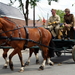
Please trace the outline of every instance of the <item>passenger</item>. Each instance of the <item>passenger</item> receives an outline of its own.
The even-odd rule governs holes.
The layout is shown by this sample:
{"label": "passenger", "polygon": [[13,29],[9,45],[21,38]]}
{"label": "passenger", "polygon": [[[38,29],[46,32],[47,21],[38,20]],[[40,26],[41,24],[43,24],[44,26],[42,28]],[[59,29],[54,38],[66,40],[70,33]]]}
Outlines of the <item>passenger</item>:
{"label": "passenger", "polygon": [[53,36],[53,37],[57,37],[58,35],[59,29],[60,27],[59,22],[60,24],[60,19],[59,15],[56,14],[56,10],[54,9],[51,10],[52,15],[49,19],[48,21],[49,29],[51,32]]}
{"label": "passenger", "polygon": [[[74,17],[74,15],[69,13],[71,12],[70,11],[67,7],[65,10],[64,20],[64,24],[63,35],[63,40],[66,36],[69,41],[70,37],[70,31],[71,27],[73,27],[75,31]],[[67,37],[65,33],[65,32],[67,31]]]}

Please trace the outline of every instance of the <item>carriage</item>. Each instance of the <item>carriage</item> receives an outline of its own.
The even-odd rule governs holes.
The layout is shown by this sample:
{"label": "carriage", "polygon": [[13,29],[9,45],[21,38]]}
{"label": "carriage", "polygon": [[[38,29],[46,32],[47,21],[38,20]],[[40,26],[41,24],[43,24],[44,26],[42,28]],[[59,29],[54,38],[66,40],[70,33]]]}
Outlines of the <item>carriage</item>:
{"label": "carriage", "polygon": [[[36,27],[35,25],[35,27],[31,27],[33,29],[29,29],[31,30],[29,31],[33,30],[31,31],[35,30],[39,32],[38,33],[37,32],[38,36],[35,36],[35,38],[39,36],[39,37],[40,40],[44,40],[45,42],[44,42],[42,43],[39,42],[32,39],[28,39],[29,34],[28,29],[29,28],[30,28],[30,27],[24,26],[25,25],[19,26],[18,27],[17,23],[20,24],[20,22],[24,24],[25,24],[24,21],[25,23],[23,15],[15,8],[12,7],[4,4],[2,3],[0,3],[0,16],[6,20],[4,21],[8,21],[10,24],[11,22],[11,26],[13,22],[14,26],[15,24],[16,26],[17,27],[12,30],[11,29],[7,31],[3,30],[6,32],[1,32],[0,35],[1,36],[2,33],[9,33],[8,32],[12,31],[13,33],[12,32],[9,38],[9,35],[7,34],[8,36],[8,37],[0,37],[1,40],[2,39],[7,39],[9,42],[12,41],[14,42],[15,40],[20,42],[21,41],[27,41],[23,44],[27,44],[23,47],[27,47],[25,46],[28,45],[28,42],[32,44],[34,44],[34,46],[31,46],[29,47],[30,49],[35,48],[33,49],[38,48],[39,48],[39,47],[40,45],[43,50],[48,48],[51,49],[53,48],[51,47],[50,47],[47,45],[45,45],[47,44],[46,41],[45,41],[45,38],[41,38],[40,36],[43,36],[40,34],[43,34],[41,33],[46,34],[44,33],[43,32],[44,30],[48,33],[44,36],[48,35],[47,41],[48,41],[48,45],[49,43],[49,39],[50,41],[51,39],[51,35],[50,32],[47,30],[40,27]],[[66,40],[56,39],[52,39],[54,41],[55,45],[55,46],[54,50],[57,56],[60,56],[61,55],[61,51],[64,50],[65,53],[65,50],[70,48],[70,46],[72,50],[72,46],[73,47],[75,43],[74,37],[74,35],[72,40]],[[20,32],[22,28],[24,28],[23,31],[25,29],[26,34],[26,38],[22,38],[21,36],[22,36]],[[24,70],[23,67],[24,67],[21,56],[20,54],[22,53],[17,52],[19,56],[21,63],[21,67],[22,65],[21,70],[23,71]],[[10,69],[13,70],[13,65],[11,59],[12,57],[11,56],[14,52],[9,56],[10,61],[9,66],[10,64]],[[6,49],[11,48],[13,47],[9,46],[4,46],[0,45],[0,48]],[[40,69],[44,70],[42,69],[44,69],[43,64],[45,67],[45,62],[46,62],[44,59],[42,66],[40,66]],[[71,52],[74,60],[75,60],[75,50],[74,50]],[[18,36],[20,37],[13,37],[11,36],[17,32],[19,35]],[[48,59],[48,63],[52,65],[53,65],[53,63],[50,59],[49,57]],[[16,24],[15,22],[14,18],[18,18],[17,19]],[[9,12],[8,14],[9,9],[13,9]],[[4,22],[0,20],[2,23],[3,25]],[[8,20],[7,16],[8,17],[9,17],[10,20]],[[45,57],[43,54],[45,53],[42,53],[43,57]],[[39,45],[39,46],[36,46],[36,44]],[[34,34],[36,33],[32,33],[32,35]],[[16,15],[13,15],[14,13]],[[38,29],[36,30],[35,28],[36,28]],[[12,45],[14,48],[13,44]],[[12,15],[12,19],[11,17]],[[50,34],[49,36],[48,34],[49,34]],[[46,44],[45,44],[43,43],[46,43]],[[12,13],[13,11],[13,14]],[[16,46],[16,43],[15,44]],[[49,53],[48,54],[49,56]]]}
{"label": "carriage", "polygon": [[[60,23],[59,26],[60,24],[59,34],[58,32],[58,37],[53,39],[53,41],[55,44],[55,49],[54,50],[56,54],[58,57],[61,56],[62,53],[65,53],[63,54],[68,53],[72,53],[73,59],[74,61],[75,59],[74,55],[74,51],[75,39],[75,32],[72,26],[70,32],[70,38],[72,39],[66,39],[68,38],[62,39],[63,32],[62,34],[63,28],[63,24]],[[48,28],[49,25],[48,25],[44,26],[44,27],[49,30],[49,26]],[[54,24],[54,23],[53,22],[53,24]],[[73,49],[73,50],[72,51],[72,49]]]}

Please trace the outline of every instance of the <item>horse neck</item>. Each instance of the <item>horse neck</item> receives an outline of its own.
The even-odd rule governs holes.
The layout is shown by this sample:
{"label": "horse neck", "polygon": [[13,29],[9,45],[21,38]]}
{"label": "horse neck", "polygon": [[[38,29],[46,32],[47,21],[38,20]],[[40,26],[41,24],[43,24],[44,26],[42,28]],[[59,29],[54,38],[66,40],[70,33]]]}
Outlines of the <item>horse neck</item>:
{"label": "horse neck", "polygon": [[2,23],[6,30],[11,29],[13,29],[15,27],[14,23],[11,22],[5,19],[3,21],[3,23]]}
{"label": "horse neck", "polygon": [[[5,33],[5,31],[13,30],[15,27],[15,25],[11,22],[10,22],[4,19],[1,20],[3,21],[1,21],[3,26],[2,29]],[[11,34],[11,31],[7,33],[8,35]]]}

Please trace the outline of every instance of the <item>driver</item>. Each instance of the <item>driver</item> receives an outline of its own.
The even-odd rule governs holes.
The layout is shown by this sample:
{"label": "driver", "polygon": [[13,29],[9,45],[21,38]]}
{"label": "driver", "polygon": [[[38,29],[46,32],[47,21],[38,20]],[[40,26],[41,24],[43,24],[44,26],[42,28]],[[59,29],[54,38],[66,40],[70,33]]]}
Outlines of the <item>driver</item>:
{"label": "driver", "polygon": [[51,32],[54,38],[56,38],[58,35],[59,29],[60,27],[59,22],[60,24],[60,19],[59,15],[56,14],[56,10],[54,9],[51,10],[52,15],[49,19],[48,21],[49,29]]}

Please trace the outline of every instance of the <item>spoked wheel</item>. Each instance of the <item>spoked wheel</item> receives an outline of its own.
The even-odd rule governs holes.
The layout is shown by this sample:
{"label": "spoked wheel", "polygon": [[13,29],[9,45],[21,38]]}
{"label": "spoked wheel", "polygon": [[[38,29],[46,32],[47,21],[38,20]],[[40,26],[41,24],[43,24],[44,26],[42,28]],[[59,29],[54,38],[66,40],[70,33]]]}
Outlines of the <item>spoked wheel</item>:
{"label": "spoked wheel", "polygon": [[58,57],[60,57],[62,53],[57,51],[55,52]]}
{"label": "spoked wheel", "polygon": [[72,57],[75,62],[75,45],[72,50]]}

